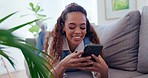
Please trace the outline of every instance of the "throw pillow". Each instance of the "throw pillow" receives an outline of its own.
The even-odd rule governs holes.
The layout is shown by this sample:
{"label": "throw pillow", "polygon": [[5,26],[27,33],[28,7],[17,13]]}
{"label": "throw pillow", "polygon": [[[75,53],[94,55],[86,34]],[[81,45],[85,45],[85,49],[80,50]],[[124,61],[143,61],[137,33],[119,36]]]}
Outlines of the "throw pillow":
{"label": "throw pillow", "polygon": [[95,26],[95,29],[100,39],[101,44],[104,46],[103,55],[104,58],[109,67],[125,70],[136,70],[137,66],[137,62],[139,42],[139,36],[140,18],[140,12],[137,10],[135,10],[130,12],[120,19],[116,23],[106,26]]}

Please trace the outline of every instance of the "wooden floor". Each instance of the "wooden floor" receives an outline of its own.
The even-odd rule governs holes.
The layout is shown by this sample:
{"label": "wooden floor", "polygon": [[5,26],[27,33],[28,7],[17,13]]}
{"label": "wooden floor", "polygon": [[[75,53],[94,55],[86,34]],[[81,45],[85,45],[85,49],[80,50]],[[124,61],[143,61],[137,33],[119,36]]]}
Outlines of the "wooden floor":
{"label": "wooden floor", "polygon": [[11,77],[9,77],[9,75],[8,74],[4,74],[0,75],[0,78],[23,78],[27,78],[25,70],[21,70],[23,71],[12,72],[11,75]]}

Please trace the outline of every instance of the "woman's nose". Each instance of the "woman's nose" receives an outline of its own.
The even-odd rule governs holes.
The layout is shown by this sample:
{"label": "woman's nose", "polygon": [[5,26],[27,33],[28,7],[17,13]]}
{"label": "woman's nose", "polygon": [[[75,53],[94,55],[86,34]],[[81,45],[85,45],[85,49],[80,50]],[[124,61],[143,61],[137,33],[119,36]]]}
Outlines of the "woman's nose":
{"label": "woman's nose", "polygon": [[75,33],[81,33],[81,29],[78,27],[77,27],[74,32]]}

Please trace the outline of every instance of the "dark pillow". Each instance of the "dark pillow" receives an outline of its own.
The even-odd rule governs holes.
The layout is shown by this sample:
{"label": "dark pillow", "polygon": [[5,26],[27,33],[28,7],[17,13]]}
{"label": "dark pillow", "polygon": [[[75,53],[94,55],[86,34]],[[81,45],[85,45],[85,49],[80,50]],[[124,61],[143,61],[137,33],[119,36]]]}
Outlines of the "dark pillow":
{"label": "dark pillow", "polygon": [[137,62],[139,42],[139,36],[140,18],[140,12],[137,10],[135,10],[130,12],[120,19],[115,23],[107,26],[103,26],[97,25],[99,26],[95,26],[95,29],[100,39],[101,44],[104,46],[103,55],[104,58],[109,67],[120,69],[127,70],[136,70],[137,66]]}

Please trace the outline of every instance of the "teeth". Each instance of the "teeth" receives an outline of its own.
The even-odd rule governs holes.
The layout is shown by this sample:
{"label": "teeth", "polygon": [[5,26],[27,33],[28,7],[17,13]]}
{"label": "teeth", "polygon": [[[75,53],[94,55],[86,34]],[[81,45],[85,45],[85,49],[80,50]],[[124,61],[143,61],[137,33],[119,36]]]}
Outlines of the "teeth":
{"label": "teeth", "polygon": [[81,38],[79,37],[73,37],[76,38]]}

